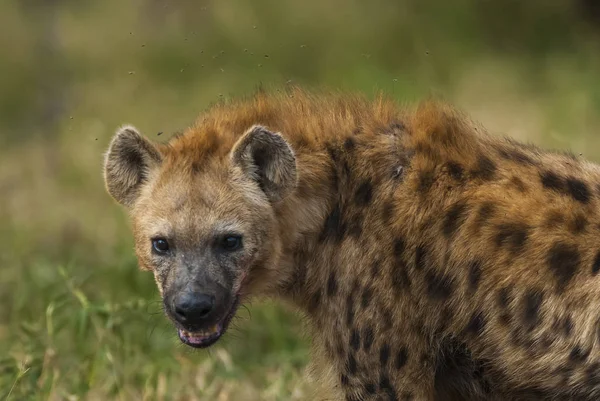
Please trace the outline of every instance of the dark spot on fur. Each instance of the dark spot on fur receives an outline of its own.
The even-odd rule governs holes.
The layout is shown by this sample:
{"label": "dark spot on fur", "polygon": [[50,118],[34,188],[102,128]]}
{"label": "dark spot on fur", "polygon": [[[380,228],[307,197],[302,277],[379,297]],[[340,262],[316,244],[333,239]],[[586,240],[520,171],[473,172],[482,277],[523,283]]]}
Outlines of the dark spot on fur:
{"label": "dark spot on fur", "polygon": [[498,304],[502,309],[506,309],[509,307],[510,301],[510,290],[508,287],[504,287],[499,290],[497,300],[498,300]]}
{"label": "dark spot on fur", "polygon": [[588,224],[588,221],[586,217],[583,213],[577,213],[569,227],[570,231],[574,234],[580,234],[584,232],[585,231]]}
{"label": "dark spot on fur", "polygon": [[598,386],[600,383],[600,362],[594,362],[586,368],[585,375],[586,373],[586,384],[592,386]]}
{"label": "dark spot on fur", "polygon": [[311,297],[309,301],[308,309],[311,313],[316,311],[320,304],[321,300],[321,290],[317,290]]}
{"label": "dark spot on fur", "polygon": [[433,171],[427,170],[426,171],[422,171],[419,176],[419,180],[418,189],[421,193],[427,193],[433,184],[434,180],[434,175]]}
{"label": "dark spot on fur", "polygon": [[392,386],[390,382],[389,378],[386,374],[382,374],[380,378],[380,384],[379,382],[380,391],[384,393],[388,396],[388,400],[393,401],[397,401],[397,397],[395,389]]}
{"label": "dark spot on fur", "polygon": [[351,294],[357,294],[359,292],[360,284],[357,277],[356,279],[355,277],[351,290]]}
{"label": "dark spot on fur", "polygon": [[494,214],[496,209],[496,205],[491,202],[483,202],[479,208],[476,219],[476,224],[478,231]]}
{"label": "dark spot on fur", "polygon": [[387,309],[385,309],[381,304],[380,307],[381,319],[383,330],[389,330],[392,326],[392,316],[391,312]]}
{"label": "dark spot on fur", "polygon": [[483,155],[481,155],[478,159],[476,168],[472,171],[472,175],[485,181],[488,181],[494,179],[496,172],[497,167],[495,163],[489,158]]}
{"label": "dark spot on fur", "polygon": [[495,238],[495,242],[498,247],[506,245],[513,254],[521,253],[528,237],[528,228],[525,224],[515,223],[509,223],[507,224],[502,224],[498,226],[498,231]]}
{"label": "dark spot on fur", "polygon": [[579,346],[575,346],[571,351],[569,357],[570,362],[579,363],[585,362],[591,352],[591,349],[584,350]]}
{"label": "dark spot on fur", "polygon": [[467,205],[462,202],[458,202],[449,209],[445,216],[443,226],[443,232],[446,237],[449,237],[453,235],[464,221],[466,217],[465,214],[467,210]]}
{"label": "dark spot on fur", "polygon": [[369,287],[365,287],[363,290],[362,296],[361,299],[361,305],[363,309],[367,308],[368,307],[373,294],[372,293],[372,289]]}
{"label": "dark spot on fur", "polygon": [[541,173],[541,182],[544,188],[559,192],[562,192],[564,188],[564,183],[561,177],[559,177],[556,173],[549,171]]}
{"label": "dark spot on fur", "polygon": [[327,217],[320,237],[321,241],[331,238],[339,242],[344,238],[346,231],[346,226],[342,219],[342,213],[340,205],[336,204],[333,209]]}
{"label": "dark spot on fur", "polygon": [[499,153],[501,157],[507,160],[515,162],[522,165],[534,165],[536,164],[533,159],[524,153],[518,150],[512,149],[509,150],[505,149],[500,149]]}
{"label": "dark spot on fur", "polygon": [[348,162],[348,160],[344,160],[343,162],[342,171],[345,176],[347,180],[347,181],[351,181],[352,171],[351,173],[350,165]]}
{"label": "dark spot on fur", "polygon": [[293,277],[292,284],[298,288],[303,287],[306,283],[307,268],[306,267],[307,261],[309,257],[309,253],[307,249],[302,246],[298,246],[295,250],[293,255],[296,267]]}
{"label": "dark spot on fur", "polygon": [[485,319],[482,312],[474,312],[470,318],[466,328],[466,332],[476,335],[480,335],[485,327]]}
{"label": "dark spot on fur", "polygon": [[557,287],[559,291],[564,290],[576,273],[580,264],[581,258],[579,252],[575,246],[559,242],[554,244],[548,253],[546,261],[550,270],[554,275],[557,281]]}
{"label": "dark spot on fur", "polygon": [[541,319],[540,312],[541,307],[544,297],[542,292],[535,290],[528,290],[525,294],[524,298],[523,321],[526,328],[531,331],[539,324]]}
{"label": "dark spot on fur", "polygon": [[547,350],[553,345],[554,341],[554,337],[548,334],[544,334],[541,338],[539,342],[540,347],[544,350]]}
{"label": "dark spot on fur", "polygon": [[568,316],[563,319],[562,328],[565,337],[570,337],[571,334],[573,329],[573,322],[571,317],[569,316]]}
{"label": "dark spot on fur", "polygon": [[353,323],[354,319],[354,308],[353,299],[352,295],[348,295],[346,302],[346,322],[349,327],[351,327]]}
{"label": "dark spot on fur", "polygon": [[350,343],[351,346],[354,351],[358,351],[360,347],[360,336],[359,332],[356,328],[354,329],[353,329],[351,334]]}
{"label": "dark spot on fur", "polygon": [[377,259],[372,263],[371,268],[371,274],[372,278],[374,278],[379,274],[380,270],[381,260]]}
{"label": "dark spot on fur", "polygon": [[374,341],[374,335],[373,330],[371,326],[369,326],[364,329],[363,338],[363,347],[365,351],[369,351]]}
{"label": "dark spot on fur", "polygon": [[390,349],[389,344],[385,343],[381,346],[379,355],[380,357],[380,362],[382,366],[386,366],[390,356]]}
{"label": "dark spot on fur", "polygon": [[595,256],[594,261],[592,265],[592,274],[595,275],[600,271],[600,251],[598,251]]}
{"label": "dark spot on fur", "polygon": [[428,295],[432,298],[436,300],[444,300],[448,298],[452,293],[453,289],[453,284],[451,279],[447,275],[434,272],[430,270],[425,273],[425,278],[427,285],[427,289]]}
{"label": "dark spot on fur", "polygon": [[348,226],[348,235],[353,238],[358,240],[361,236],[363,231],[362,224],[362,217],[354,217],[351,221],[351,222]]}
{"label": "dark spot on fur", "polygon": [[464,170],[462,166],[455,162],[451,161],[447,163],[446,162],[446,166],[449,174],[454,180],[458,181],[462,181],[463,179]]}
{"label": "dark spot on fur", "polygon": [[415,265],[416,269],[421,270],[423,270],[426,266],[426,254],[427,252],[425,246],[421,245],[420,245],[416,247],[415,256]]}
{"label": "dark spot on fur", "polygon": [[520,192],[523,193],[527,191],[527,188],[525,184],[519,177],[513,176],[510,180],[511,185]]}
{"label": "dark spot on fur", "polygon": [[398,239],[397,237],[394,243],[394,256],[397,260],[402,258],[404,254],[405,248],[405,243],[403,239],[399,237]]}
{"label": "dark spot on fur", "polygon": [[367,394],[372,395],[376,393],[376,387],[374,383],[369,382],[365,384],[364,388]]}
{"label": "dark spot on fur", "polygon": [[398,121],[390,124],[390,129],[393,131],[403,131],[405,130],[405,126],[402,122],[398,122]]}
{"label": "dark spot on fur", "polygon": [[511,154],[509,150],[505,149],[499,149],[498,152],[499,154],[502,158],[507,160],[511,160]]}
{"label": "dark spot on fur", "polygon": [[350,353],[348,356],[347,367],[347,374],[351,376],[356,374],[357,370],[357,363],[354,354]]}
{"label": "dark spot on fur", "polygon": [[381,390],[385,389],[392,388],[391,385],[389,378],[386,374],[382,374],[380,377],[380,381],[379,386]]}
{"label": "dark spot on fur", "polygon": [[340,178],[337,170],[334,166],[331,170],[330,174],[331,190],[333,193],[337,193],[338,190],[339,192],[340,184]]}
{"label": "dark spot on fur", "polygon": [[341,336],[336,339],[338,340],[336,344],[336,351],[339,359],[343,359],[345,357],[346,353],[346,351],[344,345],[341,340]]}
{"label": "dark spot on fur", "polygon": [[345,150],[349,152],[353,150],[354,149],[356,144],[355,143],[354,139],[351,137],[347,137],[344,143],[344,146]]}
{"label": "dark spot on fur", "polygon": [[571,366],[561,366],[555,370],[555,375],[560,376],[561,376],[561,386],[568,386],[569,382],[573,375],[574,371],[573,367]]}
{"label": "dark spot on fur", "polygon": [[335,296],[337,289],[338,286],[334,271],[333,270],[330,274],[327,284],[327,294],[330,298],[331,297]]}
{"label": "dark spot on fur", "polygon": [[341,374],[340,380],[342,385],[344,386],[348,386],[349,382],[349,379],[347,375],[345,374]]}
{"label": "dark spot on fur", "polygon": [[478,288],[481,277],[482,270],[481,261],[477,260],[471,262],[469,270],[469,289],[471,293],[475,292]]}
{"label": "dark spot on fur", "polygon": [[573,322],[570,316],[559,318],[555,318],[555,319],[552,325],[552,330],[561,334],[564,338],[568,338],[571,336],[573,328]]}
{"label": "dark spot on fur", "polygon": [[194,163],[193,161],[191,168],[193,173],[196,174],[200,173],[202,171],[202,167],[200,163],[196,161]]}
{"label": "dark spot on fur", "polygon": [[373,194],[373,187],[369,180],[367,180],[360,185],[355,194],[355,201],[358,206],[366,206],[371,202]]}
{"label": "dark spot on fur", "polygon": [[433,358],[432,357],[429,353],[425,352],[422,352],[420,356],[420,361],[423,365],[427,365],[431,363]]}
{"label": "dark spot on fur", "polygon": [[392,284],[395,287],[397,291],[402,291],[410,286],[410,280],[407,273],[406,268],[406,264],[404,261],[403,257],[405,249],[405,244],[403,238],[397,238],[394,243],[394,252],[395,262],[392,266],[392,270],[391,274]]}
{"label": "dark spot on fur", "polygon": [[395,362],[395,366],[397,370],[399,370],[403,368],[406,364],[408,360],[408,351],[406,347],[401,347],[399,351],[397,352]]}
{"label": "dark spot on fur", "polygon": [[582,181],[572,177],[569,177],[566,181],[568,193],[569,193],[571,197],[580,202],[586,204],[590,202],[591,195],[590,191],[587,185]]}

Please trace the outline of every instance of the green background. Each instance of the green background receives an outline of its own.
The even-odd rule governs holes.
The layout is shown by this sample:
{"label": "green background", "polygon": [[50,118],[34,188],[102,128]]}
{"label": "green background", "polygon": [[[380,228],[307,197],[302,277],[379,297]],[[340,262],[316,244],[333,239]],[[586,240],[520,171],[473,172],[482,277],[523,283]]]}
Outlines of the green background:
{"label": "green background", "polygon": [[552,148],[569,149],[592,160],[600,160],[600,13],[590,0],[402,0],[202,1],[182,0],[4,0],[0,2],[0,292],[0,400],[301,400],[311,386],[304,377],[309,351],[300,320],[291,310],[261,302],[241,310],[230,333],[210,351],[195,351],[180,344],[162,309],[151,273],[137,271],[127,217],[104,191],[101,174],[102,156],[116,127],[128,122],[153,139],[163,139],[193,122],[199,112],[219,99],[250,93],[261,84],[276,88],[291,83],[361,91],[371,97],[380,89],[409,104],[432,94],[449,100],[483,123],[493,134],[505,134]]}

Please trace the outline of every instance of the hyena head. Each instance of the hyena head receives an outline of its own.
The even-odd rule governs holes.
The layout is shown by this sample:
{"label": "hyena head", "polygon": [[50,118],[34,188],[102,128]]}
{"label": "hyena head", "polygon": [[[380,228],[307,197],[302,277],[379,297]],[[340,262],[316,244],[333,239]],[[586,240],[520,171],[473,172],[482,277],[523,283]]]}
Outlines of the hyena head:
{"label": "hyena head", "polygon": [[137,256],[140,267],[153,272],[167,314],[177,328],[181,341],[193,347],[202,348],[214,344],[225,332],[240,303],[245,297],[260,292],[277,283],[277,265],[282,246],[274,206],[292,192],[297,182],[295,155],[285,139],[261,126],[254,126],[242,133],[204,131],[199,127],[167,144],[154,144],[140,134],[135,128],[128,126],[120,129],[113,138],[105,157],[104,168],[105,185],[110,195],[128,210],[131,218]]}

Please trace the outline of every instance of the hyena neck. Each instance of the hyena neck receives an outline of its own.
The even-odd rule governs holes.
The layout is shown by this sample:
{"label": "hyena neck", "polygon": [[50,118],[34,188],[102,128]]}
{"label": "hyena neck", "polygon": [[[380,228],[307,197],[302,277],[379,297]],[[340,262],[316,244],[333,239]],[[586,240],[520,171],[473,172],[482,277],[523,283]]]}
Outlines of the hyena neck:
{"label": "hyena neck", "polygon": [[375,246],[369,242],[378,242],[377,238],[388,235],[381,232],[381,220],[389,217],[393,195],[403,183],[404,173],[410,162],[410,152],[406,150],[401,125],[394,123],[390,129],[374,133],[356,133],[325,143],[321,149],[308,155],[299,154],[299,161],[310,157],[310,162],[300,168],[302,173],[297,191],[284,208],[285,228],[291,233],[286,236],[282,261],[279,267],[286,271],[278,293],[312,316],[324,315],[326,300],[335,298],[335,294],[352,293],[352,287],[373,271],[370,265],[355,266],[357,260],[368,261],[375,258],[371,251],[370,256],[362,254],[367,248]]}

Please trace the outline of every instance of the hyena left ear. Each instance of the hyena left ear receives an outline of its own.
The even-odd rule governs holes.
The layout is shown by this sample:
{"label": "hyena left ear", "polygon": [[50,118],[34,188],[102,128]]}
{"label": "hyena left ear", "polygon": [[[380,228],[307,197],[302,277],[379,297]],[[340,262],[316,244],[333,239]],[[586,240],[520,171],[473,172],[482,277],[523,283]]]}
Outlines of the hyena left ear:
{"label": "hyena left ear", "polygon": [[240,167],[245,174],[258,183],[261,188],[271,202],[276,202],[286,197],[296,187],[297,176],[296,158],[292,149],[286,140],[278,133],[271,132],[264,127],[259,125],[251,127],[234,146],[231,155],[232,163],[236,166]]}

